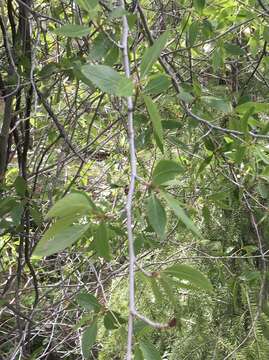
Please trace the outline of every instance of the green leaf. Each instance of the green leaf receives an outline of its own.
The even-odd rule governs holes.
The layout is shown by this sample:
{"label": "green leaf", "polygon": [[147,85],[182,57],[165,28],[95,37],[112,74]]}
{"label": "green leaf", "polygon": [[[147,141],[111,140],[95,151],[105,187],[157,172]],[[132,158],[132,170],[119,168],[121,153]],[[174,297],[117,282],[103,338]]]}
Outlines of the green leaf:
{"label": "green leaf", "polygon": [[163,129],[167,129],[171,130],[174,129],[178,129],[182,127],[183,125],[179,121],[173,120],[162,120],[162,123]]}
{"label": "green leaf", "polygon": [[113,330],[119,328],[121,325],[126,323],[127,321],[121,317],[121,316],[118,312],[112,311],[108,311],[105,316],[104,319],[104,325],[107,330]]}
{"label": "green leaf", "polygon": [[80,318],[79,321],[77,321],[73,328],[74,332],[75,331],[79,329],[85,325],[90,323],[91,322],[93,318],[93,314],[91,313],[87,313],[83,314]]}
{"label": "green leaf", "polygon": [[58,71],[59,71],[59,64],[52,62],[43,66],[39,73],[39,77],[42,78],[51,76],[54,73]]}
{"label": "green leaf", "polygon": [[269,42],[269,27],[268,26],[264,26],[263,37],[263,39],[267,42]]}
{"label": "green leaf", "polygon": [[40,226],[41,224],[42,226],[43,219],[41,209],[40,209],[35,205],[33,204],[31,208],[30,209],[30,214],[32,218],[36,225]]}
{"label": "green leaf", "polygon": [[161,291],[155,278],[151,277],[149,279],[152,291],[154,295],[155,299],[156,302],[160,302],[161,301],[163,297]]}
{"label": "green leaf", "polygon": [[162,197],[166,200],[167,203],[170,208],[175,214],[184,224],[188,229],[192,231],[195,235],[201,238],[202,237],[199,231],[196,226],[193,222],[187,215],[184,210],[181,206],[180,202],[170,195],[164,192],[161,192]]}
{"label": "green leaf", "polygon": [[134,334],[135,336],[139,336],[146,333],[147,331],[148,333],[151,329],[149,325],[147,324],[142,320],[135,320],[134,323]]}
{"label": "green leaf", "polygon": [[259,321],[260,321],[262,332],[266,340],[269,341],[269,328],[268,319],[262,314],[260,317]]}
{"label": "green leaf", "polygon": [[11,197],[7,197],[3,199],[0,199],[0,216],[4,216],[3,215],[8,213],[14,209],[18,204],[18,201],[17,203],[16,198]]}
{"label": "green leaf", "polygon": [[241,104],[236,107],[236,111],[240,113],[248,111],[252,108],[254,108],[253,112],[256,113],[262,112],[267,113],[269,112],[269,103],[248,102],[246,102],[242,104]]}
{"label": "green leaf", "polygon": [[0,298],[0,307],[6,306],[4,305],[8,303],[5,299],[1,298]]}
{"label": "green leaf", "polygon": [[85,65],[81,67],[81,71],[83,75],[102,91],[107,93],[121,97],[122,96],[132,96],[133,92],[133,85],[132,81],[116,71],[112,68],[108,66],[104,65]]}
{"label": "green leaf", "polygon": [[137,345],[134,350],[134,360],[144,360],[143,354],[142,353],[139,347]]}
{"label": "green leaf", "polygon": [[188,35],[188,46],[191,47],[193,46],[197,38],[199,29],[199,23],[197,21],[193,21],[189,28]]}
{"label": "green leaf", "polygon": [[166,224],[167,219],[166,218],[166,214],[164,209],[160,201],[156,198],[154,194],[152,194],[149,198],[147,202],[146,210],[148,219],[150,224],[156,233],[162,238],[164,237]]}
{"label": "green leaf", "polygon": [[91,354],[91,349],[94,344],[96,340],[97,334],[97,321],[94,321],[91,325],[84,330],[81,341],[81,347],[83,356],[85,359],[85,360],[89,359],[89,358]]}
{"label": "green leaf", "polygon": [[105,64],[109,66],[111,66],[115,63],[116,63],[119,56],[119,48],[116,46],[111,46],[110,44],[110,48],[104,60]]}
{"label": "green leaf", "polygon": [[[65,226],[63,225],[59,227],[58,231],[55,231],[55,226],[57,230],[57,221],[44,235],[38,243],[33,253],[33,256],[38,257],[48,256],[63,250],[68,247],[80,239],[85,233],[88,229],[90,225],[89,224],[85,225],[79,225]],[[63,223],[67,220],[64,219],[59,222]]]}
{"label": "green leaf", "polygon": [[14,184],[16,191],[16,193],[20,196],[24,197],[27,189],[27,184],[24,178],[20,176],[19,176],[15,179]]}
{"label": "green leaf", "polygon": [[153,126],[154,134],[156,142],[161,151],[163,152],[163,131],[161,118],[156,104],[155,104],[149,96],[143,96],[144,100]]}
{"label": "green leaf", "polygon": [[224,113],[230,113],[234,110],[233,109],[231,102],[227,101],[227,100],[211,96],[203,96],[202,95],[201,100],[212,108]]}
{"label": "green leaf", "polygon": [[100,224],[97,229],[94,241],[94,246],[96,250],[98,256],[102,257],[109,261],[111,258],[110,254],[109,239],[109,230],[105,223],[100,223]]}
{"label": "green leaf", "polygon": [[161,360],[161,358],[160,354],[153,344],[148,341],[144,340],[139,342],[139,346],[143,354],[144,358],[144,360]]}
{"label": "green leaf", "polygon": [[82,193],[70,193],[61,199],[57,201],[49,211],[46,216],[46,218],[50,218],[57,217],[61,218],[72,215],[74,216],[78,214],[82,215],[87,213],[92,210],[92,205],[88,197]]}
{"label": "green leaf", "polygon": [[250,107],[249,110],[246,111],[242,117],[241,122],[241,130],[245,133],[247,133],[248,129],[248,121],[251,116],[255,111],[255,107]]}
{"label": "green leaf", "polygon": [[100,310],[101,306],[97,299],[96,299],[94,295],[90,294],[91,293],[81,292],[83,293],[78,294],[76,298],[78,304],[84,308],[84,309],[92,311],[91,310],[98,312]]}
{"label": "green leaf", "polygon": [[212,292],[213,290],[212,284],[210,282],[200,271],[190,266],[183,264],[176,264],[164,270],[164,274],[174,277],[175,277],[180,280],[188,281],[191,285],[197,288]]}
{"label": "green leaf", "polygon": [[20,204],[12,209],[10,213],[10,217],[11,217],[13,222],[13,226],[18,226],[21,222],[22,215],[24,211],[22,204]]}
{"label": "green leaf", "polygon": [[223,67],[224,63],[224,59],[223,48],[221,47],[216,47],[213,52],[212,55],[212,65],[215,73],[216,72],[217,72]]}
{"label": "green leaf", "polygon": [[92,41],[91,46],[89,52],[89,58],[91,62],[99,62],[103,60],[103,59],[109,51],[109,50],[113,48],[111,41],[102,33],[101,33],[96,36],[96,38]]}
{"label": "green leaf", "polygon": [[225,51],[229,54],[232,55],[238,56],[243,55],[245,54],[243,49],[241,49],[241,47],[237,45],[229,43],[225,43],[224,46]]}
{"label": "green leaf", "polygon": [[211,22],[207,19],[203,19],[202,24],[201,22],[201,27],[202,33],[205,38],[208,38],[214,35],[214,30]]}
{"label": "green leaf", "polygon": [[97,0],[75,0],[75,1],[80,7],[91,15],[93,11],[96,11],[97,6],[98,8],[99,1]]}
{"label": "green leaf", "polygon": [[191,103],[194,99],[194,97],[187,91],[186,91],[181,87],[180,86],[179,98],[183,101],[187,103]]}
{"label": "green leaf", "polygon": [[153,174],[153,178],[152,180],[155,185],[160,185],[168,181],[173,180],[176,176],[184,171],[184,169],[176,162],[172,160],[160,160],[154,169]]}
{"label": "green leaf", "polygon": [[158,94],[164,92],[168,89],[171,84],[170,77],[164,74],[157,74],[150,77],[148,82],[144,90],[146,94]]}
{"label": "green leaf", "polygon": [[263,199],[268,199],[269,195],[269,192],[268,185],[262,182],[259,182],[257,186],[257,189],[259,193]]}
{"label": "green leaf", "polygon": [[201,172],[203,172],[205,168],[209,165],[213,158],[213,154],[212,154],[208,156],[200,163],[197,173],[198,176]]}
{"label": "green leaf", "polygon": [[117,7],[113,9],[109,14],[109,18],[113,19],[115,18],[119,18],[123,16],[123,15],[127,15],[129,13],[126,10],[121,7]]}
{"label": "green leaf", "polygon": [[159,57],[160,56],[162,51],[165,46],[169,36],[169,32],[166,31],[157,39],[151,47],[147,48],[142,58],[141,65],[141,78],[145,77],[145,76],[150,70],[152,66]]}
{"label": "green leaf", "polygon": [[61,26],[61,27],[54,30],[53,31],[55,34],[73,38],[78,37],[83,37],[87,35],[91,32],[91,29],[88,27],[80,25],[72,24],[68,24]]}
{"label": "green leaf", "polygon": [[179,307],[179,301],[177,301],[177,299],[175,295],[174,287],[175,283],[170,277],[166,276],[162,273],[159,279],[159,282],[163,289],[167,297],[175,309]]}
{"label": "green leaf", "polygon": [[256,147],[254,151],[254,152],[258,158],[259,157],[266,165],[269,165],[269,155],[264,152],[262,147]]}
{"label": "green leaf", "polygon": [[205,6],[206,1],[204,0],[193,0],[193,4],[195,9],[199,12],[202,12]]}

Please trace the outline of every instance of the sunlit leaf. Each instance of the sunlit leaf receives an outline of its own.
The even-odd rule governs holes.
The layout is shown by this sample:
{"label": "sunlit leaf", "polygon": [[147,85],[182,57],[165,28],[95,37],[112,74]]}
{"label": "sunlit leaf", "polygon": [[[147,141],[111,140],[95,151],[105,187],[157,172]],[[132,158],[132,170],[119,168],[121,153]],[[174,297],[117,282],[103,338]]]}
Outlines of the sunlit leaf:
{"label": "sunlit leaf", "polygon": [[191,285],[196,287],[197,288],[205,290],[211,292],[213,289],[212,285],[205,275],[203,275],[203,273],[196,269],[188,265],[182,264],[176,264],[164,270],[165,275],[169,275],[178,279],[188,281]]}

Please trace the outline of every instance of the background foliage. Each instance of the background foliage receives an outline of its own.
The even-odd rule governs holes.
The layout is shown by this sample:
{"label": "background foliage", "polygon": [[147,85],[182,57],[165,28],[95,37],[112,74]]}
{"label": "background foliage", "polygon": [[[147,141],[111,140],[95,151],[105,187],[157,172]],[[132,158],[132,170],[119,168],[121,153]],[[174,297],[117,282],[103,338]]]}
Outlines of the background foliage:
{"label": "background foliage", "polygon": [[[55,0],[49,1],[3,0],[0,5],[0,249],[0,359],[126,359],[143,359],[147,360],[210,359],[269,359],[268,259],[269,137],[269,78],[268,74],[269,4],[264,0],[177,0],[155,1]],[[127,345],[128,325],[132,343]]]}

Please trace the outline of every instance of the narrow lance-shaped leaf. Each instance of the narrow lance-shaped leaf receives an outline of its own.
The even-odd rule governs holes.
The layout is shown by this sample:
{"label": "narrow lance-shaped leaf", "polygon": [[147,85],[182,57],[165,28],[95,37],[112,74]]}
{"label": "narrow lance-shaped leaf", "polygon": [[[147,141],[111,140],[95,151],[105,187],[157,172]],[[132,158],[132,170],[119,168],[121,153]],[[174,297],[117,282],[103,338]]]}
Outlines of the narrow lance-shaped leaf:
{"label": "narrow lance-shaped leaf", "polygon": [[269,113],[269,103],[248,102],[247,102],[241,104],[236,107],[236,111],[240,113],[248,111],[252,108],[253,108],[252,113],[257,113],[262,112]]}
{"label": "narrow lance-shaped leaf", "polygon": [[156,104],[155,104],[149,96],[144,96],[144,100],[153,126],[154,134],[156,142],[161,151],[163,152],[163,130],[161,118]]}
{"label": "narrow lance-shaped leaf", "polygon": [[166,44],[167,41],[169,37],[169,32],[166,31],[166,32],[161,35],[154,43],[151,47],[147,48],[142,58],[141,67],[141,78],[143,78],[150,70],[155,61],[157,60]]}
{"label": "narrow lance-shaped leaf", "polygon": [[189,282],[192,286],[211,292],[213,289],[212,285],[205,275],[198,270],[190,266],[183,264],[176,264],[164,270],[164,274],[177,278],[180,280],[184,280]]}
{"label": "narrow lance-shaped leaf", "polygon": [[78,37],[83,37],[87,35],[91,32],[91,29],[88,27],[80,25],[72,24],[66,24],[54,30],[54,32],[55,34],[73,38]]}
{"label": "narrow lance-shaped leaf", "polygon": [[158,200],[154,194],[152,194],[148,200],[146,209],[148,220],[150,224],[156,233],[162,238],[163,238],[165,233],[166,219],[166,214],[164,209],[160,201]]}
{"label": "narrow lance-shaped leaf", "polygon": [[178,200],[175,199],[175,198],[168,194],[164,192],[161,193],[161,194],[164,199],[166,200],[167,204],[179,219],[180,220],[184,223],[186,227],[190,230],[196,235],[201,238],[202,237],[199,231],[196,226],[193,222],[188,216],[185,212]]}

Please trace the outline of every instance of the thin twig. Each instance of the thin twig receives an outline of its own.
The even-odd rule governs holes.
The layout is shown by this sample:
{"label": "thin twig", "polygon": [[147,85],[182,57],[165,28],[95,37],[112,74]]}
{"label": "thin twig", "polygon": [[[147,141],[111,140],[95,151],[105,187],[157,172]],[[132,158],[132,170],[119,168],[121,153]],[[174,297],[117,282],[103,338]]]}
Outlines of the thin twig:
{"label": "thin twig", "polygon": [[[132,354],[133,321],[135,310],[135,262],[136,260],[134,248],[132,216],[132,207],[133,197],[135,189],[136,175],[137,170],[136,159],[135,136],[133,122],[133,100],[131,96],[127,96],[128,120],[128,134],[130,157],[130,162],[131,170],[129,188],[126,205],[127,223],[129,254],[129,310],[128,329],[127,352],[126,359],[131,360]],[[128,35],[129,31],[127,17],[123,14],[122,21],[123,28],[122,39],[122,48],[124,69],[126,77],[130,79],[130,66],[128,54]],[[121,0],[121,5],[123,9],[125,9],[124,2],[125,1]]]}

